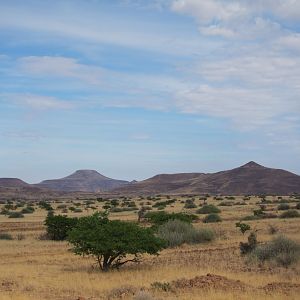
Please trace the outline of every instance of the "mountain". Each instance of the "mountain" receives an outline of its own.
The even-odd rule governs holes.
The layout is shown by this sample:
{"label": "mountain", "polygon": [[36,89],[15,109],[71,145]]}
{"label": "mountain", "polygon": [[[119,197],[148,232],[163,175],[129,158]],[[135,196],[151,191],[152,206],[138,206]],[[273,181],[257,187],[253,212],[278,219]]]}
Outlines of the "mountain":
{"label": "mountain", "polygon": [[27,183],[17,178],[0,178],[0,187],[13,188],[29,187],[30,185]]}
{"label": "mountain", "polygon": [[79,170],[66,177],[60,179],[48,180],[43,181],[35,186],[51,190],[69,192],[77,191],[86,192],[103,192],[111,190],[129,184],[129,182],[121,180],[117,180],[109,178],[93,170]]}
{"label": "mountain", "polygon": [[268,168],[251,161],[243,166],[230,170],[213,173],[191,173],[165,174],[157,175],[146,180],[123,187],[115,189],[114,192],[121,194],[140,195],[169,194],[204,194],[243,195],[252,194],[250,195],[269,194],[286,195],[294,193],[300,193],[300,176],[284,170]]}

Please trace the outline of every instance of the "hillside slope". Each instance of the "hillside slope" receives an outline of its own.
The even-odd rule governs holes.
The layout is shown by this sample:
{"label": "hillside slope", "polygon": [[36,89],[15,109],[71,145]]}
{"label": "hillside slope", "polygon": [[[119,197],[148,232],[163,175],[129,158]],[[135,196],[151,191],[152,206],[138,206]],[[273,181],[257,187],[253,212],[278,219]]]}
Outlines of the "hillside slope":
{"label": "hillside slope", "polygon": [[213,173],[192,173],[170,174],[165,174],[157,175],[149,179],[114,190],[114,192],[126,194],[136,194],[140,195],[151,194],[207,194],[244,195],[249,194],[253,195],[266,194],[273,194],[286,195],[294,193],[300,193],[300,176],[284,170],[268,168],[251,161],[243,166],[230,170]]}

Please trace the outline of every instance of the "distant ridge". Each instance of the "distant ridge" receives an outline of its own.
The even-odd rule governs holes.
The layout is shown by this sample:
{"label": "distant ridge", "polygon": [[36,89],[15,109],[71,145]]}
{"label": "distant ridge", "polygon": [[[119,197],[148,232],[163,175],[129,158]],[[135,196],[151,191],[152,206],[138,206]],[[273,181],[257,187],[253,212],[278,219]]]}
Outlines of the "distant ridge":
{"label": "distant ridge", "polygon": [[77,191],[86,192],[103,192],[107,191],[129,184],[128,181],[112,179],[105,176],[101,174],[94,170],[77,170],[72,174],[66,177],[59,179],[47,180],[43,181],[35,186],[52,190],[68,192],[73,192]]}
{"label": "distant ridge", "polygon": [[215,173],[190,173],[168,174],[161,174],[140,182],[114,190],[116,192],[121,194],[138,195],[165,194],[204,194],[208,193],[214,195],[218,194],[229,195],[245,195],[249,194],[253,195],[268,194],[288,195],[294,193],[300,193],[300,176],[284,170],[268,168],[260,165],[252,160],[246,164],[234,169]]}
{"label": "distant ridge", "polygon": [[138,195],[173,194],[209,194],[214,195],[218,194],[229,195],[257,195],[266,194],[289,195],[295,193],[300,193],[300,176],[284,170],[265,167],[253,161],[250,161],[244,165],[230,170],[222,171],[215,173],[189,173],[167,174],[160,174],[140,182],[134,181],[129,182],[124,180],[118,180],[107,177],[94,170],[79,170],[68,176],[60,179],[46,180],[38,184],[31,185],[17,178],[0,178],[0,193],[6,189],[15,189],[24,192],[50,194],[52,190],[55,193],[60,193],[83,192],[104,194],[133,196]]}
{"label": "distant ridge", "polygon": [[0,178],[0,187],[15,188],[28,187],[31,186],[27,183],[17,178]]}

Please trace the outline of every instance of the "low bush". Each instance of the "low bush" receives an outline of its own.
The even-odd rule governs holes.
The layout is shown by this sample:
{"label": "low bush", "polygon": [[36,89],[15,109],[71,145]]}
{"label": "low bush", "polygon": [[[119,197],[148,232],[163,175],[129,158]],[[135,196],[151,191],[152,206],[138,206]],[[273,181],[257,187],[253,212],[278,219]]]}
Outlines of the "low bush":
{"label": "low bush", "polygon": [[10,212],[8,217],[11,218],[22,218],[25,216],[20,212]]}
{"label": "low bush", "polygon": [[285,203],[282,203],[278,205],[277,209],[280,210],[286,210],[290,209],[290,208],[289,204]]}
{"label": "low bush", "polygon": [[244,243],[245,242],[240,242],[240,251],[242,255],[248,254],[252,252],[252,251],[256,249],[258,243],[257,242],[257,238],[255,232],[251,232],[248,237],[248,242]]}
{"label": "low bush", "polygon": [[215,234],[212,230],[203,228],[198,230],[194,228],[192,224],[188,223],[178,220],[170,220],[158,228],[158,236],[162,239],[166,241],[169,247],[175,247],[181,245],[185,243],[187,244],[191,244],[207,242],[211,241],[215,238]]}
{"label": "low bush", "polygon": [[0,240],[13,240],[13,238],[11,234],[7,233],[0,233]]}
{"label": "low bush", "polygon": [[280,218],[295,218],[300,217],[300,215],[298,211],[296,210],[288,210],[284,212],[280,215]]}
{"label": "low bush", "polygon": [[220,222],[222,221],[221,217],[217,214],[213,213],[214,214],[210,214],[206,216],[203,220],[204,223],[213,223]]}
{"label": "low bush", "polygon": [[300,209],[300,202],[298,202],[295,207],[296,209]]}
{"label": "low bush", "polygon": [[210,214],[214,213],[216,214],[221,212],[221,210],[215,206],[211,204],[209,205],[205,205],[196,211],[196,213],[201,214]]}
{"label": "low bush", "polygon": [[192,209],[197,207],[197,205],[193,202],[186,202],[184,206],[185,209]]}
{"label": "low bush", "polygon": [[179,220],[185,222],[191,223],[192,221],[197,220],[197,216],[191,214],[179,213],[168,213],[164,211],[159,211],[161,212],[149,212],[145,214],[144,218],[148,221],[156,225],[160,225],[170,220]]}
{"label": "low bush", "polygon": [[252,257],[256,259],[261,262],[269,261],[273,261],[279,266],[287,267],[295,263],[299,260],[300,256],[300,244],[283,236],[280,236],[263,245],[257,247],[252,253]]}
{"label": "low bush", "polygon": [[230,201],[223,201],[219,203],[218,206],[233,206],[234,204],[234,202]]}
{"label": "low bush", "polygon": [[27,207],[22,209],[21,212],[23,214],[29,214],[33,213],[35,209],[33,207],[29,206]]}

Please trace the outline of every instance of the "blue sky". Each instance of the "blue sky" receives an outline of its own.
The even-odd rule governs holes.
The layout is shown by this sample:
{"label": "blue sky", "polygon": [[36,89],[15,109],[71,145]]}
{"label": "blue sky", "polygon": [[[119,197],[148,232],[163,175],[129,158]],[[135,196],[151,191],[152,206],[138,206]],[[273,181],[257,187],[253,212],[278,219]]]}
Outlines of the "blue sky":
{"label": "blue sky", "polygon": [[253,160],[270,167],[285,168],[300,175],[300,1],[292,0],[228,0],[94,0],[10,1],[0,0],[0,177],[18,177],[32,183],[47,179],[65,176],[77,169],[95,169],[110,177],[132,180],[141,180],[159,173],[192,172],[210,172],[233,168]]}

